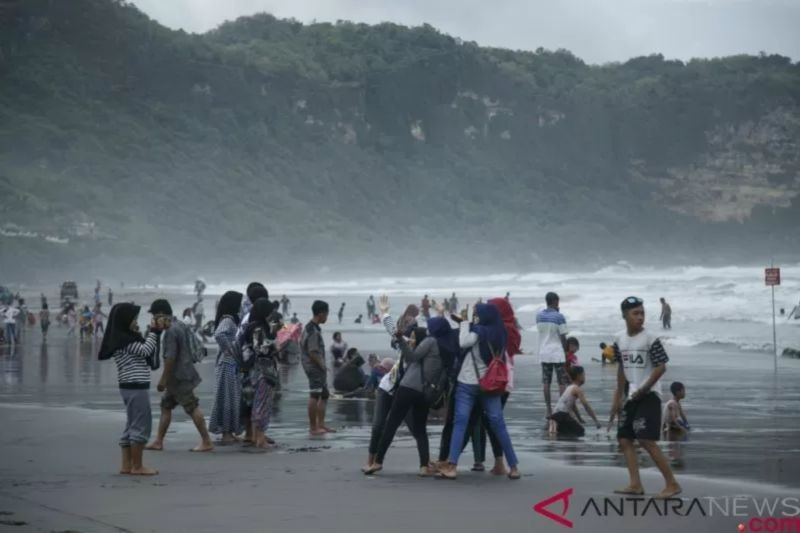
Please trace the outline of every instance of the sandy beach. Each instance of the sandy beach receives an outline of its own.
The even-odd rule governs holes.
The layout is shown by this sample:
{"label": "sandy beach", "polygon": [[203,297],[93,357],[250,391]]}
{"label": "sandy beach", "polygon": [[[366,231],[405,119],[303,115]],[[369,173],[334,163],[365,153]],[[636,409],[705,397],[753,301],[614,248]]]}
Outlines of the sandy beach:
{"label": "sandy beach", "polygon": [[[513,531],[560,531],[567,527],[532,509],[538,502],[573,488],[566,511],[559,500],[546,507],[581,531],[633,531],[645,528],[654,531],[735,531],[738,524],[762,515],[754,504],[739,508],[740,516],[704,516],[696,510],[688,515],[634,512],[631,501],[624,516],[598,516],[589,500],[601,507],[613,489],[626,485],[627,477],[612,434],[592,429],[579,441],[554,440],[546,436],[538,360],[532,355],[517,356],[516,389],[505,411],[512,437],[524,476],[518,483],[468,471],[473,458],[469,447],[461,461],[462,476],[455,482],[416,478],[416,452],[410,434],[403,428],[388,455],[383,473],[370,479],[358,470],[365,460],[373,402],[365,400],[331,400],[327,415],[338,434],[310,439],[305,424],[306,380],[297,365],[282,368],[283,396],[277,405],[269,433],[280,445],[266,454],[247,453],[236,447],[219,447],[211,455],[187,453],[198,438],[186,416],[177,410],[164,453],[146,453],[145,461],[162,472],[156,478],[138,478],[116,475],[119,451],[115,443],[124,421],[113,364],[96,361],[94,343],[65,338],[65,330],[53,325],[48,344],[43,344],[37,327],[27,329],[25,340],[12,354],[8,347],[0,349],[0,420],[4,429],[0,441],[0,513],[0,523],[25,522],[17,528],[33,531],[217,531],[232,527],[242,531],[301,531],[320,528],[330,531],[404,531],[411,527],[433,530],[475,532],[501,528]],[[687,385],[686,409],[694,429],[688,442],[664,444],[683,487],[684,510],[694,499],[746,497],[797,498],[800,475],[800,361],[781,361],[781,371],[774,375],[769,357],[755,351],[669,347],[671,361],[667,379],[679,379]],[[615,370],[590,361],[600,337],[583,337],[582,363],[587,367],[587,395],[602,418],[607,417]],[[324,327],[326,338],[339,329],[348,343],[365,353],[390,354],[385,332],[378,326],[352,324],[353,310],[340,328],[335,322]],[[207,414],[213,398],[213,356],[198,366],[203,380],[197,392]],[[643,458],[643,476],[648,493],[658,493],[662,482],[654,468]],[[433,420],[429,429],[432,454],[437,452],[442,421]],[[137,292],[116,296],[144,304],[157,294]],[[536,343],[536,334],[525,330],[522,345],[529,355]],[[191,302],[192,296],[170,294],[175,310]],[[304,298],[292,298],[302,320],[308,319]],[[158,393],[152,388],[151,398],[157,422]]]}

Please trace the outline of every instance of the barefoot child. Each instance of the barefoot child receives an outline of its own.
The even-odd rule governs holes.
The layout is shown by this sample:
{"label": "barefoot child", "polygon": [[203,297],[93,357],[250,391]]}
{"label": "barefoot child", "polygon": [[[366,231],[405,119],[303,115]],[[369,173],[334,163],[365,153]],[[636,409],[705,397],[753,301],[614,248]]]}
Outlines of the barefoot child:
{"label": "barefoot child", "polygon": [[118,371],[119,389],[125,405],[127,417],[125,429],[119,443],[122,449],[122,461],[121,474],[140,475],[156,475],[157,471],[144,466],[142,460],[144,448],[150,436],[152,421],[149,393],[151,368],[157,368],[158,335],[162,326],[154,319],[145,339],[139,333],[137,320],[140,307],[127,303],[119,303],[111,310],[108,326],[104,334],[99,353],[99,360],[114,358]]}
{"label": "barefoot child", "polygon": [[636,297],[628,297],[621,304],[621,309],[627,328],[616,336],[615,350],[619,359],[617,381],[612,412],[618,411],[623,393],[627,398],[620,411],[617,437],[626,460],[630,478],[629,486],[614,492],[629,495],[644,495],[644,489],[640,478],[637,451],[633,444],[635,440],[646,450],[664,477],[666,485],[658,497],[669,498],[678,495],[681,490],[662,451],[658,446],[661,430],[661,378],[666,371],[666,364],[669,359],[659,339],[644,330],[645,315],[643,300]]}
{"label": "barefoot child", "polygon": [[576,337],[569,337],[567,340],[567,348],[566,357],[567,363],[570,367],[579,365],[577,354],[580,348],[580,343]]}
{"label": "barefoot child", "polygon": [[688,421],[680,403],[684,399],[686,394],[684,385],[680,382],[673,382],[670,386],[670,391],[674,397],[666,403],[664,410],[663,417],[663,426],[662,430],[665,437],[669,440],[675,440],[685,435],[689,429]]}
{"label": "barefoot child", "polygon": [[561,436],[579,437],[585,434],[584,426],[578,421],[577,416],[576,398],[580,400],[584,408],[599,429],[600,425],[594,411],[589,404],[581,387],[585,382],[585,372],[581,366],[572,366],[569,372],[572,383],[565,391],[558,401],[556,405],[554,414],[550,417],[549,432]]}

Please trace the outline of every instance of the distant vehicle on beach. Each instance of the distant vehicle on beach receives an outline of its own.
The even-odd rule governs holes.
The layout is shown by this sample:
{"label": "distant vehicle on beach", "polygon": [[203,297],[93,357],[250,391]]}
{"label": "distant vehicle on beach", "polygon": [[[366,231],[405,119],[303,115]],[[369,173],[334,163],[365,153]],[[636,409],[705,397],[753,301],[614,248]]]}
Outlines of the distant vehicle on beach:
{"label": "distant vehicle on beach", "polygon": [[66,302],[68,300],[74,303],[78,301],[78,293],[77,284],[73,281],[66,281],[62,283],[60,294],[60,299],[62,307]]}

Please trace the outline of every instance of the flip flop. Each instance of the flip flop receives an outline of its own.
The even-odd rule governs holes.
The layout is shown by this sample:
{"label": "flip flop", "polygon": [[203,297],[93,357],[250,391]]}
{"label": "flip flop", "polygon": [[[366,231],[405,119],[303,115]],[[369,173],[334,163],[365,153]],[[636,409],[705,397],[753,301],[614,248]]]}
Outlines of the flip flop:
{"label": "flip flop", "polygon": [[510,473],[506,476],[511,480],[518,480],[521,478],[521,474],[520,473],[512,474],[514,473]]}
{"label": "flip flop", "polygon": [[436,479],[450,480],[452,481],[457,479],[457,474],[450,475],[443,472],[438,472],[435,476]]}
{"label": "flip flop", "polygon": [[638,491],[633,490],[626,488],[624,489],[617,489],[613,491],[616,494],[626,495],[639,496],[643,496],[644,494],[644,490]]}
{"label": "flip flop", "polygon": [[483,465],[479,465],[475,464],[471,469],[471,471],[478,472],[484,472],[485,470],[485,466]]}

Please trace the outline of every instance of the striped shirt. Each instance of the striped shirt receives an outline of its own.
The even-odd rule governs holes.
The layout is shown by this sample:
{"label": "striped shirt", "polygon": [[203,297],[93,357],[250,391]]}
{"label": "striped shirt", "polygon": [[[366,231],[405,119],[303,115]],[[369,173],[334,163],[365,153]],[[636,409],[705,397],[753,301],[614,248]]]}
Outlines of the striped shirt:
{"label": "striped shirt", "polygon": [[121,349],[115,352],[113,356],[117,366],[118,374],[118,380],[120,388],[137,389],[149,389],[151,372],[147,359],[155,354],[158,346],[157,337],[154,332],[149,332],[144,342],[133,342]]}
{"label": "striped shirt", "polygon": [[537,328],[539,333],[539,357],[541,363],[566,363],[566,356],[561,337],[568,334],[568,330],[564,316],[557,309],[547,308],[538,313],[536,317]]}

